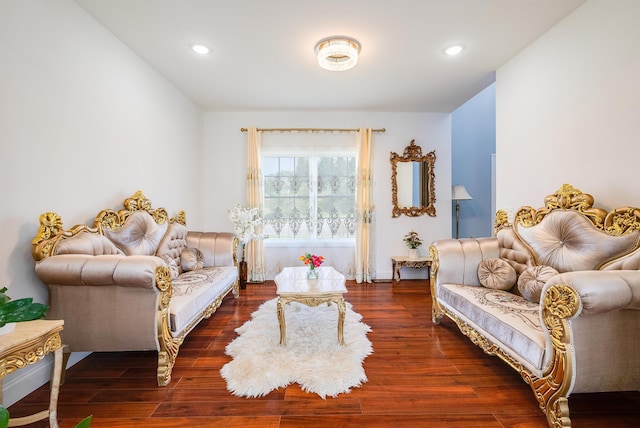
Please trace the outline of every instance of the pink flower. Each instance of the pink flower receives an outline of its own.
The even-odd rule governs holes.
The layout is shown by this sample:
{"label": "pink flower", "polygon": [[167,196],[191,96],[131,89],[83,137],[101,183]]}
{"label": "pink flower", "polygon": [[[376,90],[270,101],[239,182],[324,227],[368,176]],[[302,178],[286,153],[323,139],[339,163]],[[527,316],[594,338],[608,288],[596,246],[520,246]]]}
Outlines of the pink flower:
{"label": "pink flower", "polygon": [[303,261],[305,265],[312,265],[312,268],[318,267],[322,264],[324,260],[324,256],[313,255],[309,253],[305,253],[305,254],[299,257],[299,260]]}

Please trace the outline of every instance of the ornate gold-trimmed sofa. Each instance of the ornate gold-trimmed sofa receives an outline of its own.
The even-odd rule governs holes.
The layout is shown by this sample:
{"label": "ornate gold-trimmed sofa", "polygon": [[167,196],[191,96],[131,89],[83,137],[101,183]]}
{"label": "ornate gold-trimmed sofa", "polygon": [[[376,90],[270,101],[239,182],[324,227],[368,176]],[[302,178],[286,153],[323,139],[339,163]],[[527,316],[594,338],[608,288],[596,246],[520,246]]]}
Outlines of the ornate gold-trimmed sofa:
{"label": "ornate gold-trimmed sofa", "polygon": [[[488,354],[498,356],[516,370],[531,387],[551,427],[570,427],[569,396],[574,393],[640,390],[640,208],[626,207],[608,211],[593,207],[593,197],[565,183],[555,194],[546,197],[543,208],[524,207],[517,211],[511,225],[504,210],[497,213],[495,237],[474,239],[450,239],[435,241],[429,249],[433,260],[431,282],[434,323],[439,324],[443,315],[452,319],[463,333]],[[517,282],[509,289],[490,288],[486,276],[478,274],[494,263],[503,267],[502,274],[510,269],[504,262],[513,268]],[[544,268],[550,272],[545,279],[539,277],[532,282],[539,284],[539,304],[535,296],[524,292],[531,283],[525,276]],[[510,285],[502,275],[504,288]]]}
{"label": "ornate gold-trimmed sofa", "polygon": [[106,209],[97,214],[93,228],[83,224],[64,231],[61,218],[55,213],[49,212],[40,215],[40,226],[32,246],[36,275],[48,286],[50,295],[48,318],[65,320],[65,328],[62,337],[67,353],[79,351],[158,351],[157,381],[160,386],[168,386],[179,348],[188,333],[204,318],[211,317],[231,290],[238,297],[237,239],[233,233],[199,232],[187,230],[184,210],[172,219],[164,208],[153,209],[150,201],[139,191],[124,201],[124,209],[117,211]]}

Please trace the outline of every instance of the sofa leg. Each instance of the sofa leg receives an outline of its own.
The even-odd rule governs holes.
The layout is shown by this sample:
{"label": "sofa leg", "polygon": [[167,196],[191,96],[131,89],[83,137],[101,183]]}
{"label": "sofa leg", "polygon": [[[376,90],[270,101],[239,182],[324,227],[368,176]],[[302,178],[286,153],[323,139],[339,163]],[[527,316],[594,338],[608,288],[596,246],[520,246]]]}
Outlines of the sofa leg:
{"label": "sofa leg", "polygon": [[434,307],[432,309],[432,320],[433,324],[439,325],[441,321],[443,314]]}
{"label": "sofa leg", "polygon": [[158,354],[158,359],[157,378],[158,386],[167,386],[171,382],[171,378],[172,370],[174,366],[177,355],[178,347],[175,348],[175,353],[171,352],[161,351]]}
{"label": "sofa leg", "polygon": [[565,397],[560,397],[548,403],[546,409],[544,409],[546,414],[549,426],[555,428],[571,428],[571,421],[569,416],[569,412],[568,399]]}
{"label": "sofa leg", "polygon": [[234,296],[234,298],[238,298],[240,293],[239,290],[239,280],[236,280],[233,285],[232,288],[232,292]]}

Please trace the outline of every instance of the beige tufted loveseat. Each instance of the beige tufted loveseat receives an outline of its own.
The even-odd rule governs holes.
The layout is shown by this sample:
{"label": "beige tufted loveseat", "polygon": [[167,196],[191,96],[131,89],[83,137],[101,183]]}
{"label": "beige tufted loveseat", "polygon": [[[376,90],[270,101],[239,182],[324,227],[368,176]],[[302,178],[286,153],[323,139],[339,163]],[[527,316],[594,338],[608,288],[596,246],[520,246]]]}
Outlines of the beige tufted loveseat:
{"label": "beige tufted loveseat", "polygon": [[[498,356],[519,372],[532,389],[551,427],[570,427],[569,396],[574,393],[640,390],[640,213],[640,209],[627,207],[607,211],[593,207],[593,198],[566,183],[555,193],[547,197],[543,208],[522,207],[514,216],[513,225],[508,222],[506,212],[498,211],[495,237],[474,239],[451,239],[435,241],[429,249],[433,261],[431,283],[434,323],[439,324],[443,314],[453,320],[462,332],[487,353]],[[502,264],[507,263],[515,272],[516,284],[507,289],[489,288],[489,283],[477,272],[496,259]],[[538,296],[523,293],[531,283],[523,276],[542,267],[553,273],[533,283],[539,284]],[[510,287],[505,280],[503,288]]]}
{"label": "beige tufted loveseat", "polygon": [[237,240],[233,233],[197,232],[187,230],[184,212],[180,211],[176,218],[170,218],[164,208],[153,209],[150,201],[139,191],[124,201],[124,209],[117,211],[106,209],[97,214],[93,228],[83,224],[64,231],[59,215],[51,212],[41,214],[39,231],[33,241],[33,256],[36,261],[35,270],[38,278],[48,286],[50,295],[48,318],[65,320],[65,328],[61,335],[67,353],[79,351],[131,351],[158,350],[157,381],[160,386],[168,386],[179,348],[187,334],[203,319],[212,315],[230,291],[238,297]]}

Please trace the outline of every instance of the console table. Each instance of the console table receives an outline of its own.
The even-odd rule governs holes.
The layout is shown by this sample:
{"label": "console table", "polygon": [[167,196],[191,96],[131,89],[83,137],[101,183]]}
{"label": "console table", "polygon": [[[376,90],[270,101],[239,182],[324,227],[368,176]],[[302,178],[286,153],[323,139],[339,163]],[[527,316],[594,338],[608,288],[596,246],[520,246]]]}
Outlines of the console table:
{"label": "console table", "polygon": [[427,276],[431,275],[430,274],[430,268],[432,263],[432,259],[428,257],[411,258],[404,256],[392,256],[392,272],[393,274],[392,281],[396,281],[399,283],[401,279],[400,274],[400,269],[403,267],[407,267],[417,269],[427,268]]}
{"label": "console table", "polygon": [[14,418],[9,419],[9,427],[30,424],[48,417],[50,427],[58,428],[57,415],[57,402],[62,372],[63,348],[61,341],[60,332],[63,328],[64,320],[35,320],[16,323],[15,330],[0,337],[0,402],[2,398],[2,379],[7,375],[30,364],[37,363],[50,353],[54,352],[54,368],[50,388],[50,401],[48,409],[29,416]]}

